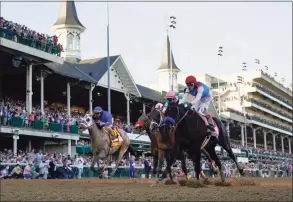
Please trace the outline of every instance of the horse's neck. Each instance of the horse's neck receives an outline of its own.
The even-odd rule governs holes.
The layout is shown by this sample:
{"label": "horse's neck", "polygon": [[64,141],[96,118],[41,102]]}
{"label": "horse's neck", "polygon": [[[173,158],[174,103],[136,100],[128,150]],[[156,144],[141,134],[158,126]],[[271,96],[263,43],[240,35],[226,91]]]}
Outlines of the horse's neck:
{"label": "horse's neck", "polygon": [[93,141],[103,138],[102,135],[102,130],[99,129],[96,125],[96,123],[93,123],[93,125],[91,129],[88,129],[91,137],[92,142]]}

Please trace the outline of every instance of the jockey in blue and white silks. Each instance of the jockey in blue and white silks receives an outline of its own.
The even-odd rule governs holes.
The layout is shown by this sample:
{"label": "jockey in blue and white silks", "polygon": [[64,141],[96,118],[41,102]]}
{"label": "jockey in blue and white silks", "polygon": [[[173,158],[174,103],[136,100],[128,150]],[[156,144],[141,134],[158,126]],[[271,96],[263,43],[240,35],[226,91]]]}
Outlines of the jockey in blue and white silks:
{"label": "jockey in blue and white silks", "polygon": [[[213,98],[212,97],[212,93],[210,89],[204,83],[200,82],[198,82],[194,76],[188,76],[185,81],[186,85],[187,85],[187,89],[185,89],[184,94],[182,98],[179,102],[179,104],[188,103],[189,105],[188,107],[194,110],[200,114],[205,115]],[[214,132],[214,128],[213,123],[208,117],[208,121],[209,123],[208,128]]]}
{"label": "jockey in blue and white silks", "polygon": [[113,120],[112,116],[109,112],[105,111],[99,106],[98,106],[94,108],[94,112],[93,117],[94,121],[101,126],[105,126],[110,133],[112,137],[116,137],[115,138],[113,141],[117,141],[122,142],[123,140],[119,134],[117,138],[117,136],[113,131]]}

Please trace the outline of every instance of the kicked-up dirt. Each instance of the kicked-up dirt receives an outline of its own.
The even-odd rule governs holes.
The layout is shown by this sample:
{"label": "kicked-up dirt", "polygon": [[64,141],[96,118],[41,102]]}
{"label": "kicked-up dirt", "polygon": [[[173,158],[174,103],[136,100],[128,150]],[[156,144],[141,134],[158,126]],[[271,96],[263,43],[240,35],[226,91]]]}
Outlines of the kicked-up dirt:
{"label": "kicked-up dirt", "polygon": [[213,179],[209,179],[209,185],[201,188],[192,188],[188,186],[182,186],[178,184],[166,185],[166,183],[158,183],[153,179],[107,179],[109,180],[95,179],[65,180],[1,180],[1,190],[0,200],[3,201],[89,201],[164,201],[252,201],[292,201],[292,178],[231,178],[226,180],[232,186],[215,186],[217,180]]}

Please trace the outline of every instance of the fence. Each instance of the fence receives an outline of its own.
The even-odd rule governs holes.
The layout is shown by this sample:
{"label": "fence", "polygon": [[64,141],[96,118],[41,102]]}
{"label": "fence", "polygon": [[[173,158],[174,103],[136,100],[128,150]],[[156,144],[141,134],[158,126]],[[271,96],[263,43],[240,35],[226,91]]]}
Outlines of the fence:
{"label": "fence", "polygon": [[[245,175],[245,176],[254,177],[281,177],[292,176],[292,173],[288,173],[284,171],[278,170],[273,170],[261,169],[263,170],[255,169],[244,169]],[[117,170],[113,178],[129,178],[129,172],[130,174],[129,167],[127,166],[120,166]],[[92,171],[88,165],[84,165],[81,177],[83,178],[87,178],[98,177],[97,173]],[[144,168],[142,167],[136,167],[135,170],[135,176],[140,178],[140,177],[144,176]],[[16,165],[16,163],[0,163],[0,170],[1,170],[7,165],[9,165],[9,172],[13,171],[12,170]],[[72,168],[74,178],[75,177],[77,177],[79,171],[78,166],[74,165],[69,166]],[[212,172],[208,169],[203,169],[203,171],[206,175],[206,176],[210,177],[212,176]],[[231,175],[234,176],[239,176],[239,172],[235,170],[231,170]],[[108,169],[108,173],[110,173],[114,167],[115,166],[109,166]],[[189,169],[188,171],[193,177],[194,173],[193,169]],[[24,163],[19,163],[19,165],[23,168],[27,165]],[[62,165],[57,165],[57,169],[62,167]],[[39,168],[37,167],[35,172],[39,172]]]}

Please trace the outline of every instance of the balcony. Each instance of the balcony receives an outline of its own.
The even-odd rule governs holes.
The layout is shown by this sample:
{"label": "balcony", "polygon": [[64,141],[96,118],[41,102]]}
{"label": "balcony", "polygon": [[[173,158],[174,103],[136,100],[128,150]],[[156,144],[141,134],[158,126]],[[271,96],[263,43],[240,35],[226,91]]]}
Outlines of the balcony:
{"label": "balcony", "polygon": [[271,91],[267,89],[256,83],[254,83],[253,82],[252,87],[255,87],[255,90],[261,94],[271,99],[288,108],[292,110],[293,110],[293,104],[279,96],[275,94]]}
{"label": "balcony", "polygon": [[[281,125],[275,122],[270,121],[263,119],[251,114],[247,115],[246,114],[247,120],[247,124],[252,123],[269,129],[275,131],[292,136],[293,131],[292,128]],[[241,122],[243,122],[244,118],[244,114],[242,112],[229,108],[227,108],[227,112],[222,113],[225,115],[227,115],[232,119]],[[239,120],[240,118],[241,116],[243,120]],[[235,118],[237,119],[234,119]]]}
{"label": "balcony", "polygon": [[42,137],[53,137],[64,139],[71,139],[78,140],[79,138],[79,134],[78,127],[75,125],[64,125],[56,123],[49,123],[45,121],[41,120],[30,121],[26,119],[18,118],[20,117],[7,118],[4,116],[0,116],[0,133],[13,133],[13,129],[18,128],[19,130],[19,134],[24,135],[28,135]]}
{"label": "balcony", "polygon": [[272,130],[275,131],[292,136],[293,131],[291,126],[291,128],[290,128],[268,120],[255,116],[250,116],[251,120],[251,123],[267,128]]}
{"label": "balcony", "polygon": [[[283,120],[287,121],[293,124],[292,117],[285,113],[280,110],[278,110],[267,104],[261,102],[254,99],[250,99],[249,101],[251,106],[263,111],[279,118]],[[246,107],[247,107],[249,103],[246,103]]]}

